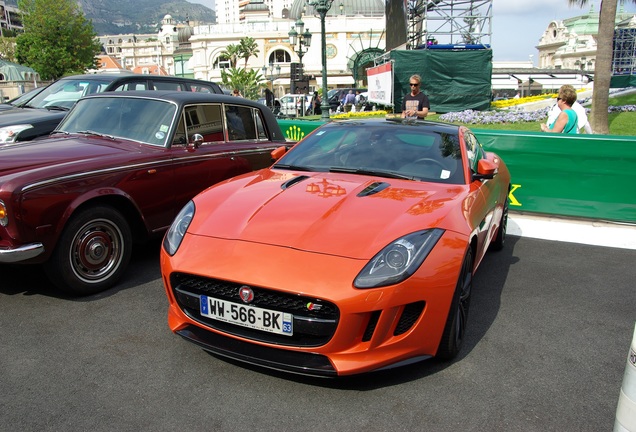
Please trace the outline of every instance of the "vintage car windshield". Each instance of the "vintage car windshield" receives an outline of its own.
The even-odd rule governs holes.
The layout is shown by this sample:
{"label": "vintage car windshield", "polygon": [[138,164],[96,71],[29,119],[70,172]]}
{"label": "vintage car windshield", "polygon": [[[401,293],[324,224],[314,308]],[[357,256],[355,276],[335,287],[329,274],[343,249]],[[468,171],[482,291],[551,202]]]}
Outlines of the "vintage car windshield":
{"label": "vintage car windshield", "polygon": [[457,134],[442,133],[420,127],[379,123],[375,124],[348,122],[332,124],[319,130],[297,145],[275,164],[273,168],[326,172],[342,172],[454,184],[465,184],[459,140]]}
{"label": "vintage car windshield", "polygon": [[104,80],[78,79],[63,79],[55,82],[48,86],[32,99],[26,106],[30,108],[41,108],[67,110],[73,107],[76,101],[85,95],[103,92],[110,83]]}
{"label": "vintage car windshield", "polygon": [[139,98],[103,97],[105,98],[89,98],[80,100],[58,127],[55,132],[99,134],[133,140],[153,145],[165,147],[174,121],[176,110],[176,105],[162,100]]}

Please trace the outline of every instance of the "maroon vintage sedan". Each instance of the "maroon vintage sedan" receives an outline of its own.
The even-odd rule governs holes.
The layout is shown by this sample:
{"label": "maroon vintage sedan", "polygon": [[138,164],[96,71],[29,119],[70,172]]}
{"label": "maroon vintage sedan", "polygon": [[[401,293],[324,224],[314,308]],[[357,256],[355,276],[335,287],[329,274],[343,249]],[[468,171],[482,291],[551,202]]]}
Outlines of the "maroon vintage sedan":
{"label": "maroon vintage sedan", "polygon": [[190,92],[123,92],[101,94],[81,99],[55,131],[47,138],[13,145],[0,149],[0,263],[43,264],[52,282],[64,291],[78,295],[87,295],[110,288],[124,272],[131,256],[132,245],[165,231],[179,210],[195,195],[209,186],[233,176],[271,165],[271,150],[285,144],[285,139],[271,111],[262,105],[242,98]]}

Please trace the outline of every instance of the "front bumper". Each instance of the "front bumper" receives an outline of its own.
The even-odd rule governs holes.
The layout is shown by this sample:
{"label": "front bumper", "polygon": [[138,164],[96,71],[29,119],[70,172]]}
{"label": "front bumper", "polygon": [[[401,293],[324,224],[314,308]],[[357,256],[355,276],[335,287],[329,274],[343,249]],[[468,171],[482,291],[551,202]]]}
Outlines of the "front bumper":
{"label": "front bumper", "polygon": [[25,261],[36,257],[40,255],[44,252],[44,247],[42,243],[34,243],[32,244],[24,245],[16,248],[6,249],[0,248],[0,263],[12,263]]}
{"label": "front bumper", "polygon": [[[186,237],[178,253],[171,257],[161,250],[161,264],[164,284],[170,305],[168,309],[168,323],[171,331],[217,355],[278,370],[319,377],[350,375],[378,370],[434,356],[443,332],[465,249],[465,241],[460,235],[447,231],[444,237],[431,253],[422,267],[412,277],[397,285],[365,290],[354,289],[350,284],[365,262],[267,245],[195,236]],[[230,292],[238,291],[238,287],[247,281],[257,296],[269,294],[273,291],[289,296],[314,297],[317,304],[332,303],[340,311],[335,322],[335,331],[331,330],[325,340],[317,344],[303,343],[290,339],[274,340],[268,335],[260,335],[249,329],[208,321],[197,314],[198,296],[202,294],[236,302],[225,293],[194,290],[193,285],[182,289],[182,281],[173,287],[175,273],[192,275],[198,290],[222,280],[237,284]],[[267,303],[263,308],[288,311]],[[208,251],[214,251],[213,258]]]}
{"label": "front bumper", "polygon": [[175,333],[214,354],[251,364],[276,370],[318,377],[336,377],[337,373],[327,357],[316,353],[289,351],[256,345],[202,329],[193,325],[186,326]]}

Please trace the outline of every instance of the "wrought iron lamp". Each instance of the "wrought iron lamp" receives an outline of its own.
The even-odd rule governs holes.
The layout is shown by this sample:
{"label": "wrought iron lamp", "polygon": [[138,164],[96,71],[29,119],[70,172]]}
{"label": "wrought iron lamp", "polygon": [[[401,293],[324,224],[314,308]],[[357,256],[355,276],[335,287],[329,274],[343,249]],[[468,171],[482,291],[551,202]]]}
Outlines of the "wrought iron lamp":
{"label": "wrought iron lamp", "polygon": [[329,110],[330,108],[327,96],[328,91],[327,88],[327,72],[326,37],[325,22],[326,16],[332,5],[333,0],[307,0],[307,4],[313,7],[319,15],[321,24],[321,42],[322,64],[322,99],[321,108],[322,112],[321,116],[321,120],[325,121],[329,121]]}

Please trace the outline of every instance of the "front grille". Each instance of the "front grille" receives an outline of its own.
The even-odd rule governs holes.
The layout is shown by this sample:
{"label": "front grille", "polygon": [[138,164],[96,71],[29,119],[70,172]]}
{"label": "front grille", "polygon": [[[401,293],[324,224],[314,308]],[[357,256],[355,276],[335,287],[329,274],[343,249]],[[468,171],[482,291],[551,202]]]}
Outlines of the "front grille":
{"label": "front grille", "polygon": [[[310,297],[284,293],[260,287],[250,286],[254,294],[254,300],[249,304],[266,309],[293,314],[293,336],[287,336],[269,333],[211,319],[200,314],[200,296],[203,295],[244,305],[239,295],[239,289],[244,285],[231,282],[181,273],[173,273],[170,277],[172,289],[180,308],[191,318],[209,327],[231,334],[254,340],[288,346],[321,346],[328,342],[332,337],[337,327],[339,316],[339,310],[333,303]],[[321,306],[309,310],[307,306],[310,303]]]}
{"label": "front grille", "polygon": [[404,308],[394,332],[394,336],[397,336],[403,334],[409,330],[414,324],[420,316],[423,310],[425,305],[424,301],[407,304]]}

